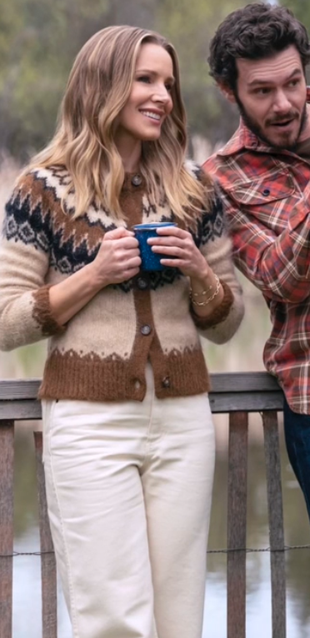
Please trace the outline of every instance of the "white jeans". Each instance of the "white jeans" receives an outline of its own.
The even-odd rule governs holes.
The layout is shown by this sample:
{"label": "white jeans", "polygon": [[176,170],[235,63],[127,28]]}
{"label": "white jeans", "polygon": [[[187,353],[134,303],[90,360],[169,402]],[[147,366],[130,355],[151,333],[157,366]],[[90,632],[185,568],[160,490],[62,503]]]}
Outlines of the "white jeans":
{"label": "white jeans", "polygon": [[206,568],[206,556],[215,456],[214,431],[207,394],[181,398],[159,400],[155,397],[152,373],[147,367],[148,391],[143,402],[106,403],[78,401],[43,401],[44,449],[44,462],[49,515],[58,568],[72,623],[74,638],[201,638]]}

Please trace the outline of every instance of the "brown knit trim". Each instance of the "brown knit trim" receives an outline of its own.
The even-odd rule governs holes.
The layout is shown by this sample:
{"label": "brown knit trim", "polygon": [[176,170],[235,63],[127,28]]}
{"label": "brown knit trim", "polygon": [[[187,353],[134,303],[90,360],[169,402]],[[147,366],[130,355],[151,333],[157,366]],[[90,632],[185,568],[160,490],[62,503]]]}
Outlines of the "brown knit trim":
{"label": "brown knit trim", "polygon": [[66,326],[61,326],[54,318],[51,311],[50,302],[49,291],[51,284],[42,287],[33,293],[33,297],[35,302],[33,308],[32,315],[34,319],[41,327],[43,336],[48,336],[62,333],[66,330]]}
{"label": "brown knit trim", "polygon": [[120,195],[120,204],[129,228],[132,228],[134,225],[142,222],[142,208],[143,190],[138,186],[136,187],[132,186],[132,188],[125,189],[123,188]]}
{"label": "brown knit trim", "polygon": [[[163,354],[158,337],[156,334],[151,344],[150,355],[150,359],[154,372],[155,392],[157,397],[161,398],[179,396],[188,396],[202,393],[210,390],[210,380],[205,359],[200,346],[193,350],[186,348],[182,353],[178,351],[173,351],[166,355]],[[167,386],[167,380],[169,385]]]}
{"label": "brown knit trim", "polygon": [[[134,356],[126,361],[115,355],[104,359],[93,353],[85,356],[80,356],[72,350],[63,354],[58,351],[53,351],[46,362],[43,381],[39,391],[39,398],[99,401],[124,401],[134,400],[141,401],[145,398],[146,388],[145,369],[147,361],[147,353],[142,366],[142,359]],[[181,353],[174,352],[166,356],[159,354],[157,359],[155,351],[150,355],[154,373],[155,391],[157,398],[162,398],[193,395],[208,391],[210,387],[209,377],[202,351],[198,350]]]}
{"label": "brown knit trim", "polygon": [[219,280],[223,288],[224,294],[223,298],[220,304],[215,308],[211,314],[204,318],[197,315],[194,310],[192,304],[190,304],[190,311],[193,319],[197,327],[202,329],[206,329],[224,321],[227,317],[229,313],[231,307],[234,301],[234,297],[232,291],[225,281]]}
{"label": "brown knit trim", "polygon": [[[138,321],[136,337],[133,347],[135,373],[144,375],[146,361],[149,358],[153,367],[156,397],[160,398],[198,394],[209,390],[210,383],[205,361],[200,345],[195,349],[186,348],[181,352],[177,350],[164,354],[154,324],[150,291],[135,289],[134,294],[135,305]],[[149,325],[152,331],[147,339],[141,335],[139,327],[145,324]]]}

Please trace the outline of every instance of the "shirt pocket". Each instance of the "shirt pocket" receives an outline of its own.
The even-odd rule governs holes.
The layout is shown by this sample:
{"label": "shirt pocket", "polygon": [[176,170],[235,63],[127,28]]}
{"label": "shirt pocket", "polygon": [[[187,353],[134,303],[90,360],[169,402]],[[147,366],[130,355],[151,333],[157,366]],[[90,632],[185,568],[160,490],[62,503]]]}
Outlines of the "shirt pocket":
{"label": "shirt pocket", "polygon": [[239,205],[263,207],[273,207],[277,202],[281,202],[281,206],[283,206],[283,200],[290,200],[290,198],[296,198],[296,190],[293,178],[289,173],[284,171],[275,175],[265,175],[257,179],[248,180],[241,183],[236,182],[227,188],[227,192],[232,199]]}

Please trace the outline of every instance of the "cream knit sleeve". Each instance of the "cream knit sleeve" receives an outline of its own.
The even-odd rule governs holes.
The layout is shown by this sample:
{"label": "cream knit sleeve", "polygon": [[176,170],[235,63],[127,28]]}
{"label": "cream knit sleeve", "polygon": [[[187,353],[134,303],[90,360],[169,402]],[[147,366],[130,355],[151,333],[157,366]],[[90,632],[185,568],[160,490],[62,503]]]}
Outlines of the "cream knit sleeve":
{"label": "cream knit sleeve", "polygon": [[24,182],[16,189],[7,205],[2,237],[0,244],[0,350],[10,350],[34,342],[63,330],[52,317],[49,305],[49,286],[47,282],[47,275],[49,268],[49,240],[47,228],[47,224],[43,222],[42,212],[43,208],[42,201],[37,200],[34,206],[33,199],[33,193],[27,191]]}
{"label": "cream knit sleeve", "polygon": [[191,313],[199,333],[204,337],[215,343],[224,343],[230,339],[238,329],[244,314],[244,306],[242,288],[237,278],[232,258],[232,244],[226,228],[222,204],[216,191],[210,211],[204,213],[202,224],[202,232],[200,249],[209,265],[224,285],[224,298],[222,304],[210,315],[205,319],[198,317],[195,313],[191,306]]}

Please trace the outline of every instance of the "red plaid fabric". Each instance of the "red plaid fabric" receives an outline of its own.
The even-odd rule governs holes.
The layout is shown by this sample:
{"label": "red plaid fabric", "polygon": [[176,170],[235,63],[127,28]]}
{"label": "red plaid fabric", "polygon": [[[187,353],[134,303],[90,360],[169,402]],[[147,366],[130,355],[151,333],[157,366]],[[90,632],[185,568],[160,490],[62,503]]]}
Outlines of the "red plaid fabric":
{"label": "red plaid fabric", "polygon": [[[265,345],[263,356],[267,370],[277,376],[291,408],[298,413],[310,414],[310,217],[310,160],[288,151],[275,151],[263,143],[241,122],[239,128],[223,149],[207,159],[203,167],[216,178],[222,190],[225,208],[234,244],[234,258],[237,266],[262,292],[270,310],[272,329],[270,336]],[[310,102],[310,88],[307,97]]]}

